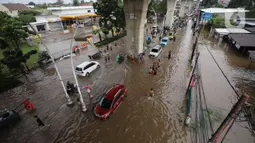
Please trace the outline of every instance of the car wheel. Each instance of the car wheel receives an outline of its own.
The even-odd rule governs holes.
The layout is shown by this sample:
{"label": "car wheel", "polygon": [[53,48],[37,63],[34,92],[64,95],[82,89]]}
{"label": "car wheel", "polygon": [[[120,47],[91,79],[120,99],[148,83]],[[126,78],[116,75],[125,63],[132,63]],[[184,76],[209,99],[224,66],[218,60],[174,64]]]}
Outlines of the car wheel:
{"label": "car wheel", "polygon": [[90,76],[90,73],[88,72],[87,71],[86,76]]}
{"label": "car wheel", "polygon": [[100,65],[97,65],[97,68],[100,68]]}

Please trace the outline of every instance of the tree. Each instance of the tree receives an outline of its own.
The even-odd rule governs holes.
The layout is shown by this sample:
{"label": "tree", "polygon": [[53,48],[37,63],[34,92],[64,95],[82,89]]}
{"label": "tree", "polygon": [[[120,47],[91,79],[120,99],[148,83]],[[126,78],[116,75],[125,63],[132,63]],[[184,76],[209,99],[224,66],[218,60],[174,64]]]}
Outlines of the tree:
{"label": "tree", "polygon": [[244,8],[248,7],[250,3],[252,0],[231,0],[229,3],[228,7],[231,8],[244,7]]}
{"label": "tree", "polygon": [[124,10],[123,8],[123,4],[121,0],[100,0],[93,4],[94,9],[96,10],[96,14],[100,15],[99,25],[106,38],[110,30],[111,30],[114,37],[114,30],[115,28],[118,33],[122,28],[124,30],[126,25],[125,18]]}
{"label": "tree", "polygon": [[54,4],[61,5],[63,4],[63,0],[56,0],[58,1]]}
{"label": "tree", "polygon": [[100,41],[102,41],[102,37],[100,33],[101,31],[101,29],[93,29],[92,34],[96,35],[97,33],[99,36]]}
{"label": "tree", "polygon": [[203,0],[202,2],[202,6],[206,7],[205,8],[214,6],[218,4],[218,0]]}
{"label": "tree", "polygon": [[33,6],[37,5],[33,2],[29,2],[28,5],[35,5]]}
{"label": "tree", "polygon": [[80,4],[79,5],[79,0],[73,0],[73,6],[79,6]]}
{"label": "tree", "polygon": [[29,70],[28,66],[26,64],[27,59],[29,59],[31,55],[35,54],[38,51],[33,50],[26,52],[28,53],[23,54],[20,48],[20,43],[21,45],[22,40],[29,36],[28,35],[28,34],[23,27],[23,23],[17,18],[12,17],[8,15],[4,12],[0,12],[0,17],[1,21],[0,26],[0,48],[4,50],[3,53],[4,58],[2,59],[1,60],[2,64],[6,65],[10,70],[10,71],[19,70],[17,71],[22,71],[24,74],[24,65]]}
{"label": "tree", "polygon": [[81,0],[81,4],[84,4],[86,2],[83,0]]}
{"label": "tree", "polygon": [[152,10],[155,10],[155,12],[161,14],[161,15],[165,15],[167,11],[167,1],[165,0],[151,0],[150,4],[149,2],[148,10],[148,14],[146,15],[154,15],[154,11]]}

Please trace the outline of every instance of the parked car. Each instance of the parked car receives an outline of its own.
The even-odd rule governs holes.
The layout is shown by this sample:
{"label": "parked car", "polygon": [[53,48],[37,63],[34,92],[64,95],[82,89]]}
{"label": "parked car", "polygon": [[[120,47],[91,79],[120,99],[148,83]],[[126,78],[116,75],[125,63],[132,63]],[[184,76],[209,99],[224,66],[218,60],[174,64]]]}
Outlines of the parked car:
{"label": "parked car", "polygon": [[156,46],[152,48],[149,54],[150,57],[158,57],[162,50],[161,46],[160,45],[156,45]]}
{"label": "parked car", "polygon": [[118,107],[119,107],[127,93],[128,90],[123,86],[125,85],[120,84],[116,84],[105,93],[98,104],[96,106],[94,109],[94,115],[101,119],[108,119],[113,112],[115,112]]}
{"label": "parked car", "polygon": [[89,59],[91,60],[100,59],[102,54],[102,52],[101,51],[97,51],[97,52],[90,55],[88,55]]}
{"label": "parked car", "polygon": [[161,45],[167,46],[169,41],[169,38],[167,37],[165,37],[161,39],[160,44]]}
{"label": "parked car", "polygon": [[21,119],[19,115],[16,111],[12,110],[4,109],[0,109],[0,129],[7,127],[14,124],[20,120]]}
{"label": "parked car", "polygon": [[100,68],[100,64],[98,62],[94,61],[90,61],[88,62],[84,62],[77,66],[75,70],[76,74],[82,76],[89,76],[90,74],[91,73],[95,70],[99,68]]}

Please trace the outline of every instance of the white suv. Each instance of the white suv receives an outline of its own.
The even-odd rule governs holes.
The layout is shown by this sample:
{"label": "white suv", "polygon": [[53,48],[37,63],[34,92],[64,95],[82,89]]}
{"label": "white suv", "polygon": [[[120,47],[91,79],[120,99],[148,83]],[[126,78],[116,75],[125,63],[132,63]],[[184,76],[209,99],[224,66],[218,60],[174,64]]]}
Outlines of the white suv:
{"label": "white suv", "polygon": [[92,72],[101,66],[100,65],[98,62],[94,61],[90,61],[88,62],[84,62],[77,66],[75,70],[76,74],[82,76],[89,76],[91,72]]}
{"label": "white suv", "polygon": [[158,57],[162,50],[162,47],[159,45],[155,45],[157,46],[154,46],[151,50],[149,54],[150,57]]}

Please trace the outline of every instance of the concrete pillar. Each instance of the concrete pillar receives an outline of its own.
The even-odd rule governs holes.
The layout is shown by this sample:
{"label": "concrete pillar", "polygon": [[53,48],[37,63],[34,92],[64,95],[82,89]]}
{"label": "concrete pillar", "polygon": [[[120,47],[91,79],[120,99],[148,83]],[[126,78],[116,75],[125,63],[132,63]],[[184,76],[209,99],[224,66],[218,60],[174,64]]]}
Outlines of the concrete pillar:
{"label": "concrete pillar", "polygon": [[144,48],[143,46],[144,38],[144,26],[145,24],[149,1],[150,0],[124,0],[124,8],[126,21],[127,39],[126,37],[127,42],[126,43],[127,49],[129,53],[142,53]]}
{"label": "concrete pillar", "polygon": [[173,19],[174,13],[176,2],[176,0],[167,0],[167,12],[168,10],[166,17],[165,26],[170,26],[168,27],[172,28]]}
{"label": "concrete pillar", "polygon": [[51,30],[47,21],[45,24],[45,29],[46,31],[50,31]]}

